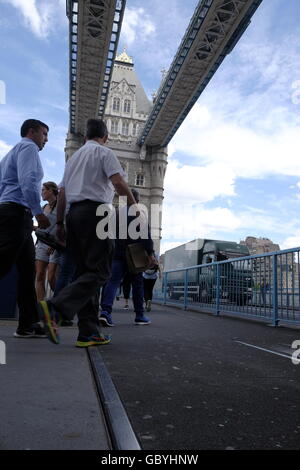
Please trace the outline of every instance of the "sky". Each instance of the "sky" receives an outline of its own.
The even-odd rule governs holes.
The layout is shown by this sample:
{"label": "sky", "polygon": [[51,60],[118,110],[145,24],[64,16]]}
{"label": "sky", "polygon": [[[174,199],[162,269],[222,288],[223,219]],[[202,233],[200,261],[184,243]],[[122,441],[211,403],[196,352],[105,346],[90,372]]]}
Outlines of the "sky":
{"label": "sky", "polygon": [[[300,247],[300,160],[299,156],[300,126],[300,0],[263,0],[250,25],[232,52],[225,60],[168,146],[168,165],[165,182],[161,252],[195,238],[207,238],[239,241],[248,236],[269,238],[282,249]],[[0,0],[0,160],[19,139],[19,129],[25,118],[34,117],[50,125],[49,142],[40,155],[45,174],[44,180],[60,181],[63,173],[65,140],[68,127],[69,74],[68,69],[68,24],[65,12],[65,0]],[[168,69],[197,4],[197,0],[127,0],[118,52],[125,50],[133,58],[136,72],[149,98],[159,86],[163,69]]]}

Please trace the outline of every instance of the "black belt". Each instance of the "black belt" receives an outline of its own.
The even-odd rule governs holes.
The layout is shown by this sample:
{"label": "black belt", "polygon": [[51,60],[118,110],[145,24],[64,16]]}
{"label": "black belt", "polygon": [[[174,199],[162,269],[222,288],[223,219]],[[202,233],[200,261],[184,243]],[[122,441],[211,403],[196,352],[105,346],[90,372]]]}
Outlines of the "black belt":
{"label": "black belt", "polygon": [[105,204],[104,202],[100,201],[95,201],[87,199],[83,200],[71,203],[70,207],[79,205],[89,204],[98,205]]}
{"label": "black belt", "polygon": [[30,209],[26,207],[21,204],[20,204],[13,202],[0,202],[0,205],[6,205],[18,208],[18,209],[22,209],[23,211],[27,213],[32,217],[32,214]]}

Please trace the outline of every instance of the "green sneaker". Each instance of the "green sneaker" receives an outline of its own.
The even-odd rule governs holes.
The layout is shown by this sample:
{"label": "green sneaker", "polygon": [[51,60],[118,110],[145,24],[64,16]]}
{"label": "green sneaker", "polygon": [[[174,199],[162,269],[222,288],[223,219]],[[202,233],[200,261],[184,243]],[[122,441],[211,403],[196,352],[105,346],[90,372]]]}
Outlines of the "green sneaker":
{"label": "green sneaker", "polygon": [[45,331],[49,340],[50,341],[55,344],[59,344],[60,340],[58,332],[58,324],[59,318],[55,318],[57,317],[56,311],[55,313],[52,306],[49,301],[38,301],[38,308],[40,315],[42,321],[44,325]]}
{"label": "green sneaker", "polygon": [[110,343],[111,341],[111,336],[107,335],[92,335],[88,337],[86,336],[79,336],[76,343],[76,347],[84,348],[92,346],[105,345]]}

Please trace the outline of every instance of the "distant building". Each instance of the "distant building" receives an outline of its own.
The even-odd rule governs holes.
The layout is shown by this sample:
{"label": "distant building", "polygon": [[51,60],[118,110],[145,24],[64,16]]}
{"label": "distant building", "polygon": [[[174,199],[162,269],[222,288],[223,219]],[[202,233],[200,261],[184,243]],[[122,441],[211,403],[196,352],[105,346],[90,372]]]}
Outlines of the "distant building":
{"label": "distant building", "polygon": [[[280,289],[292,289],[299,288],[299,265],[296,261],[293,253],[282,253],[277,258],[277,271],[278,285]],[[261,257],[254,260],[253,264],[254,284],[259,287],[271,285],[273,276],[273,261],[272,257]],[[270,239],[266,238],[249,236],[243,241],[239,243],[247,246],[251,255],[257,255],[280,251],[280,245],[273,243]]]}
{"label": "distant building", "polygon": [[278,251],[280,250],[280,246],[278,244],[274,244],[270,239],[266,238],[261,238],[263,237],[257,238],[252,236],[248,236],[245,241],[240,241],[240,245],[245,245],[249,248],[250,254],[256,255],[254,254],[262,254],[270,252]]}

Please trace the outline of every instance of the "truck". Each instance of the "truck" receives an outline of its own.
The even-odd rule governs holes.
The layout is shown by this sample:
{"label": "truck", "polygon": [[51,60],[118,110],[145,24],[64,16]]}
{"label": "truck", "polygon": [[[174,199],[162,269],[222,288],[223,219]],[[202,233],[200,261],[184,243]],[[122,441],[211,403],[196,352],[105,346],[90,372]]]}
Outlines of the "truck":
{"label": "truck", "polygon": [[[202,303],[211,303],[219,296],[220,302],[234,303],[238,305],[246,305],[252,297],[252,276],[250,260],[244,259],[240,261],[235,260],[238,258],[246,257],[250,254],[247,246],[239,244],[235,242],[206,239],[197,239],[168,250],[165,252],[164,261],[164,271],[169,273],[167,275],[167,295],[169,299],[179,300],[186,294],[191,301]],[[222,263],[217,266],[214,262],[220,261],[231,260],[232,258],[232,262]],[[184,268],[193,268],[188,270],[187,275]],[[219,284],[217,281],[217,272],[219,277]],[[187,277],[187,285],[185,289],[186,275]],[[169,272],[173,270],[178,270],[180,271]]]}

